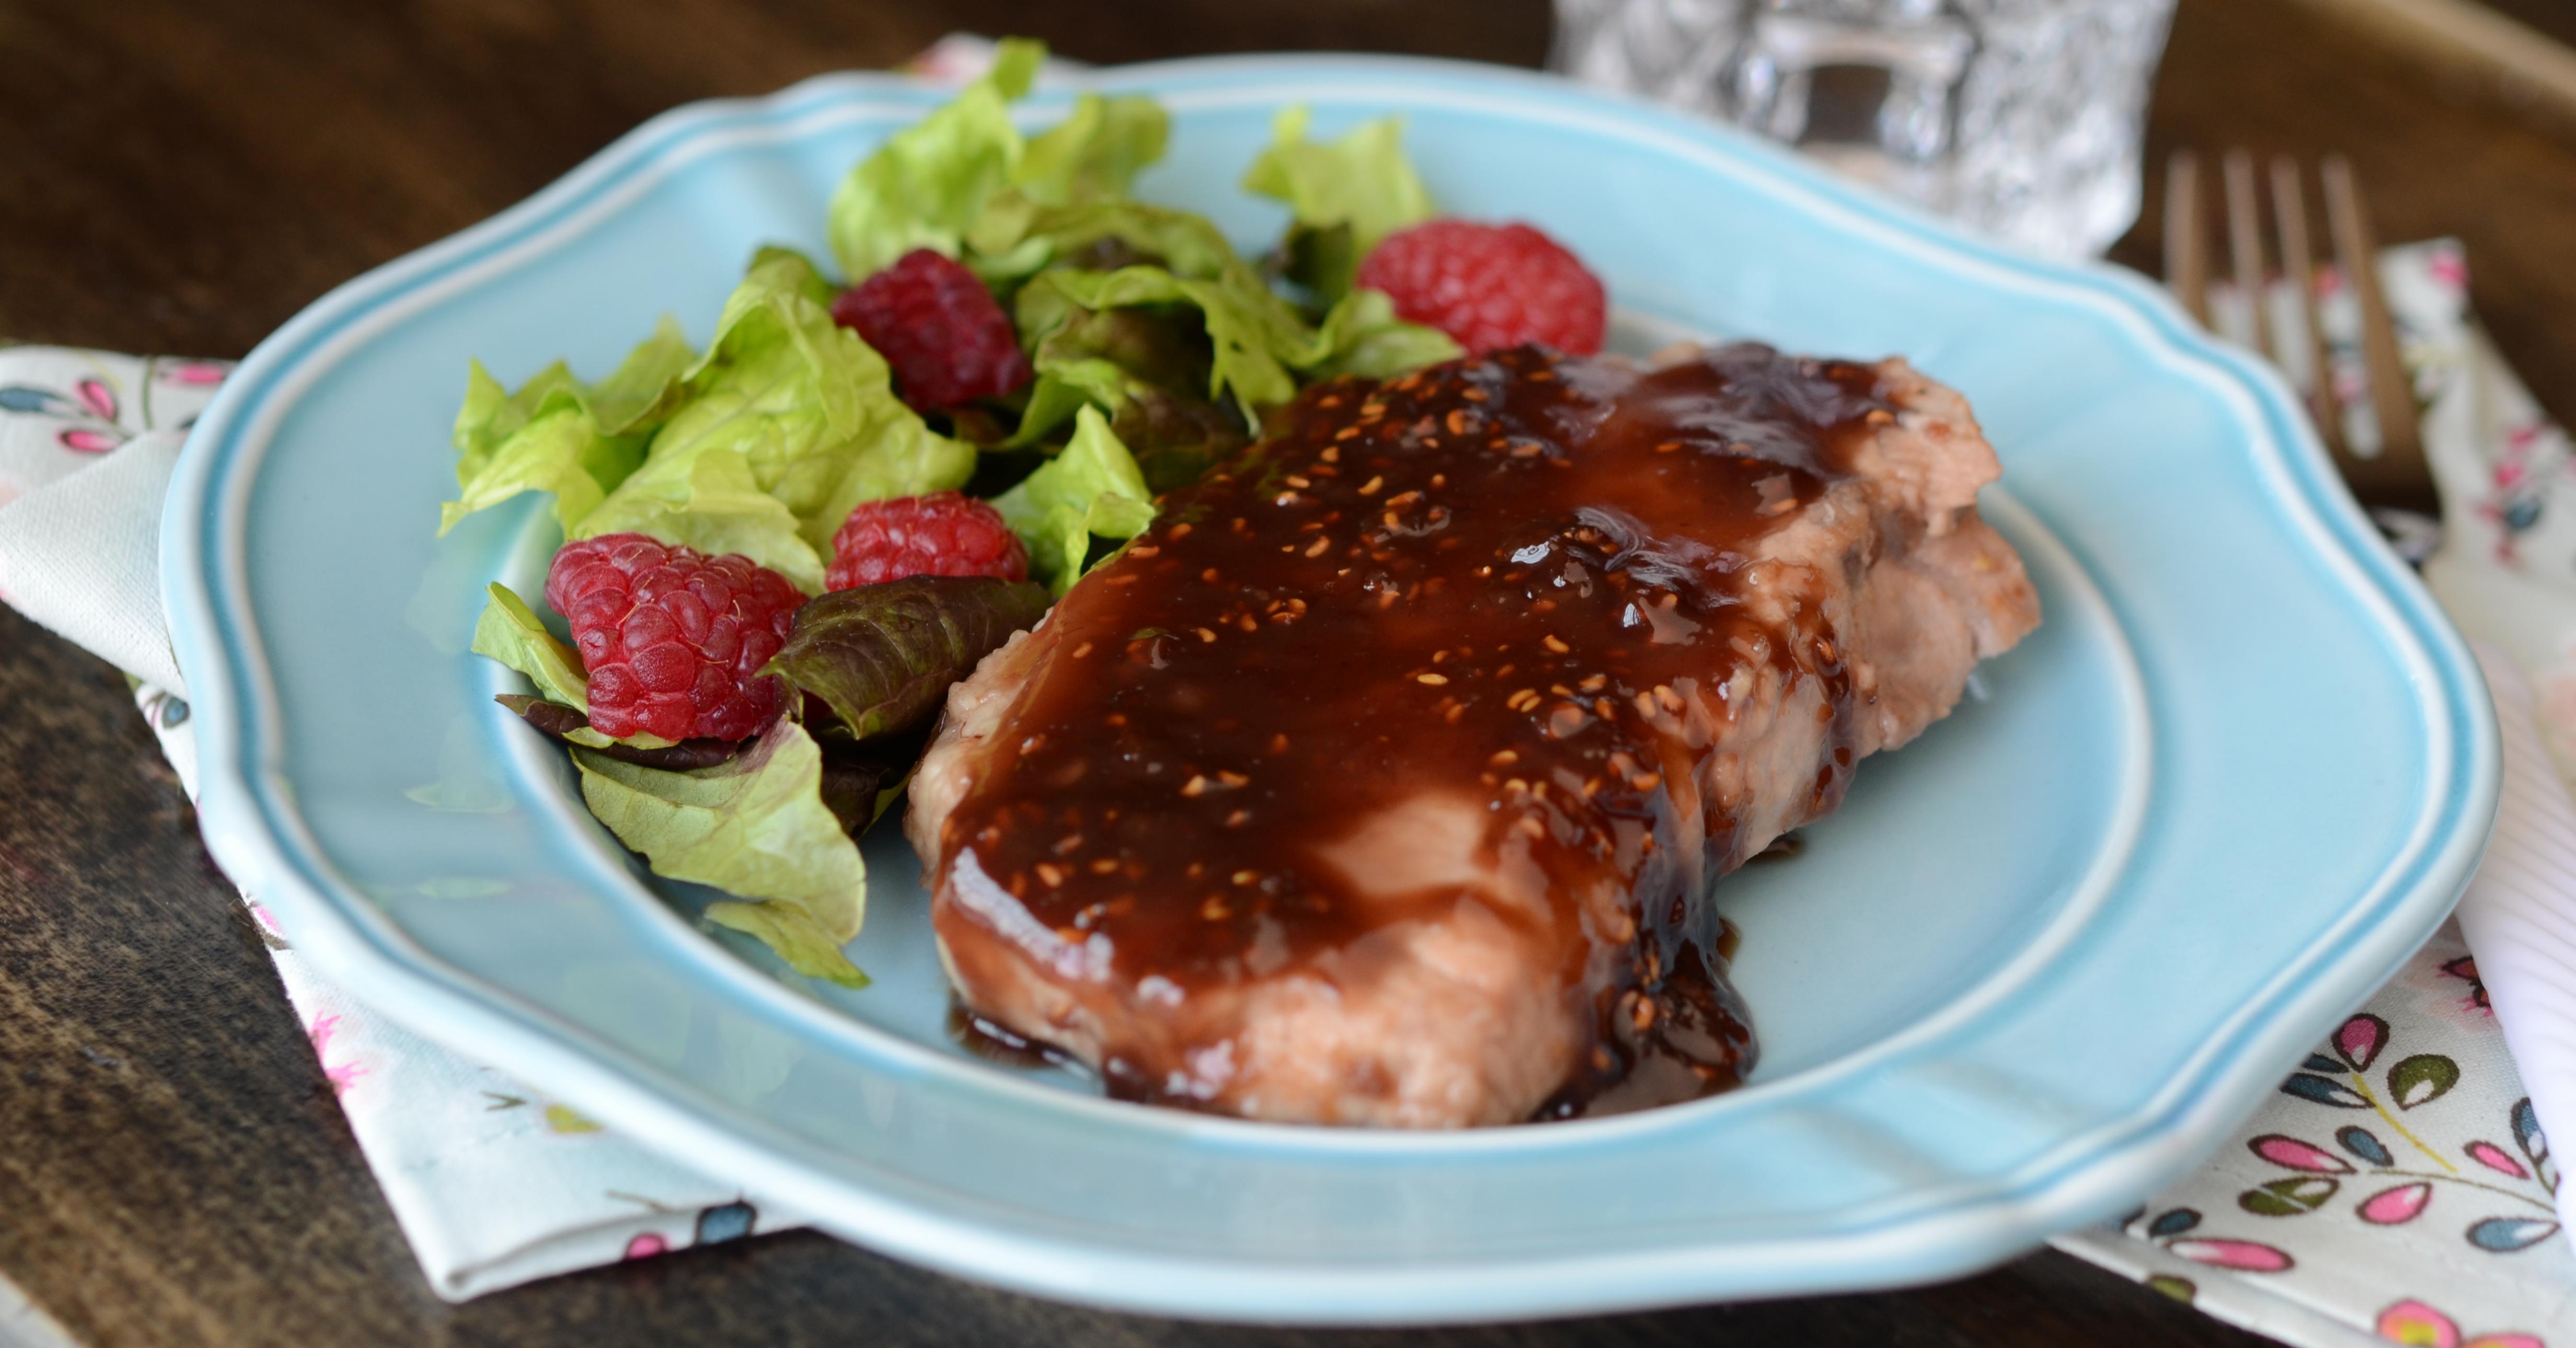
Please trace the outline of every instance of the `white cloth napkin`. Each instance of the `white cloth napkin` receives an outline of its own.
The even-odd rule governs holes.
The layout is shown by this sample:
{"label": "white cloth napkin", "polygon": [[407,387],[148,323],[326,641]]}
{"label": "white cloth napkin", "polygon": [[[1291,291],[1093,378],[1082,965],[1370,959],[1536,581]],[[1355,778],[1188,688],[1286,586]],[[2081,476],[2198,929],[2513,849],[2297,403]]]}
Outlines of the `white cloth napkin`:
{"label": "white cloth napkin", "polygon": [[182,686],[162,616],[156,560],[161,503],[187,427],[231,368],[225,362],[151,359],[58,348],[9,348],[0,375],[0,598],[142,680],[174,689]]}
{"label": "white cloth napkin", "polygon": [[[247,893],[285,990],[391,1208],[436,1293],[459,1300],[543,1276],[802,1224],[803,1219],[643,1150],[532,1088],[393,1026],[310,971],[275,918]],[[0,598],[135,676],[136,698],[191,800],[197,794],[193,729],[163,622],[156,567],[160,507],[185,429],[230,368],[218,362],[158,360],[55,347],[0,348]]]}

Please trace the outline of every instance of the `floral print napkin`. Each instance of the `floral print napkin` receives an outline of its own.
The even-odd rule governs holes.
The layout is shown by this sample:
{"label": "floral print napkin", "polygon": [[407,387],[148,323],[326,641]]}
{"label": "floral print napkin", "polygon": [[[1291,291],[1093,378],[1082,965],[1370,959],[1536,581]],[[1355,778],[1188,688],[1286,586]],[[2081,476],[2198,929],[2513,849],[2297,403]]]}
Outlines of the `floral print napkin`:
{"label": "floral print napkin", "polygon": [[2562,1239],[2553,1200],[2560,1176],[2496,1025],[2473,960],[2453,924],[2447,924],[2364,1009],[2342,1024],[2208,1164],[2115,1225],[2061,1237],[2056,1246],[2256,1331],[2314,1348],[2382,1339],[2450,1348],[2540,1348],[2548,1342],[2576,1343],[2576,1252]]}
{"label": "floral print napkin", "polygon": [[[2541,1121],[2576,1103],[2566,1031],[2576,1027],[2576,1000],[2554,1000],[2546,949],[2576,921],[2576,821],[2561,786],[2576,776],[2576,471],[2567,434],[2548,420],[2479,330],[2468,307],[2466,258],[2455,240],[2388,249],[2380,263],[2446,507],[2438,546],[2422,564],[2428,585],[2478,646],[2498,708],[2509,786],[2495,844],[2459,913],[2375,998],[2335,1030],[2205,1167],[2113,1226],[2063,1237],[2055,1244],[2231,1321],[2298,1344],[2326,1345],[2386,1340],[2451,1348],[2528,1348],[2576,1343],[2576,1245],[2562,1235],[2558,1174]],[[2355,445],[2375,447],[2351,295],[2329,275],[2321,282],[2327,369]],[[2297,332],[2296,296],[2273,294],[2274,332]],[[2491,997],[2462,929],[2488,953],[2500,992]],[[2300,383],[2315,377],[2290,349],[2280,363]],[[2243,331],[2242,301],[2213,307]],[[2542,1070],[2526,1089],[2515,1063]],[[2517,1017],[2509,1029],[2496,1020],[2496,1002]]]}
{"label": "floral print napkin", "polygon": [[175,689],[180,679],[162,621],[157,570],[158,507],[186,428],[230,369],[228,362],[137,358],[55,348],[16,348],[5,352],[6,368],[0,375],[0,598],[135,675]]}

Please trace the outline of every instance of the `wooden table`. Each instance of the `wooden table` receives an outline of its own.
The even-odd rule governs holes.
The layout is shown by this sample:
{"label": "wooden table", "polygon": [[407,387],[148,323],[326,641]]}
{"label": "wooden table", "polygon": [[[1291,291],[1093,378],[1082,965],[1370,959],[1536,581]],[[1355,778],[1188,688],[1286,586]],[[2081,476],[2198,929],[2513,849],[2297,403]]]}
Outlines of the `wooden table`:
{"label": "wooden table", "polygon": [[[1219,1329],[1063,1308],[923,1273],[816,1236],[788,1235],[571,1276],[451,1308],[432,1297],[382,1203],[242,910],[197,840],[192,815],[110,668],[0,610],[0,1338],[96,1344],[1304,1344],[2252,1344],[2260,1341],[2067,1257],[2041,1252],[1977,1278],[1919,1290],[1532,1325],[1389,1333]],[[1262,47],[1384,49],[1536,64],[1546,42],[1543,0],[1145,0],[1124,4],[675,0],[647,16],[620,0],[434,0],[341,9],[316,0],[53,0],[0,6],[0,333],[133,351],[237,355],[333,284],[510,205],[653,112],[696,98],[764,92],[821,70],[891,64],[951,28],[1035,33],[1095,62]],[[2387,238],[2451,231],[2469,240],[2479,305],[2504,349],[2564,419],[2576,410],[2576,134],[2572,120],[2499,97],[2476,74],[2333,23],[2327,0],[2185,0],[2154,106],[2151,144],[2351,152],[2374,191]],[[2122,244],[2122,260],[2154,257],[2151,227]],[[2538,22],[2563,13],[2551,0],[2510,0]]]}

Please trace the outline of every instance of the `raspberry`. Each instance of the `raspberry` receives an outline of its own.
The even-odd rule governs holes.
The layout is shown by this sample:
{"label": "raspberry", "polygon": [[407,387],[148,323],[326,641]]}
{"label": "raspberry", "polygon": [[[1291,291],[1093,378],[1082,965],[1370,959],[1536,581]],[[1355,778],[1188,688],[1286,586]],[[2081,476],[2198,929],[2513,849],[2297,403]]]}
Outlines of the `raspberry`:
{"label": "raspberry", "polygon": [[1357,285],[1386,291],[1401,318],[1439,328],[1476,355],[1528,342],[1541,342],[1580,356],[1599,351],[1606,329],[1605,289],[1577,258],[1543,233],[1524,224],[1491,225],[1440,218],[1390,235],[1372,250],[1358,271]]}
{"label": "raspberry", "polygon": [[710,558],[688,547],[668,546],[641,534],[621,533],[567,543],[553,558],[545,589],[546,601],[568,619],[588,678],[589,724],[605,735],[621,738],[643,731],[673,741],[697,738],[740,740],[759,731],[777,712],[783,695],[779,679],[758,673],[785,641],[803,597],[787,579],[736,554]]}
{"label": "raspberry", "polygon": [[930,249],[916,249],[837,298],[830,310],[836,323],[853,329],[891,364],[906,402],[919,411],[943,409],[1013,392],[1032,378],[1031,366],[1019,346],[1014,326],[982,282],[964,266]]}
{"label": "raspberry", "polygon": [[992,506],[952,490],[933,494],[863,503],[852,511],[834,537],[834,558],[827,571],[827,588],[839,590],[916,575],[987,576],[1010,581],[1026,580],[1029,560],[1022,543]]}

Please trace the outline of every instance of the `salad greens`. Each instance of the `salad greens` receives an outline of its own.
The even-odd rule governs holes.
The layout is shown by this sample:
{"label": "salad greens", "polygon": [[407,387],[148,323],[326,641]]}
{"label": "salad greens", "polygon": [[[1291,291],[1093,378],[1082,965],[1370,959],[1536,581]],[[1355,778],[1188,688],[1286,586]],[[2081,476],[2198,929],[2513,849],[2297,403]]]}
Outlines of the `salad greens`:
{"label": "salad greens", "polygon": [[823,753],[797,720],[782,717],[735,758],[716,767],[674,772],[629,763],[584,748],[572,750],[587,805],[622,843],[646,856],[656,874],[721,888],[748,902],[718,902],[707,909],[709,920],[762,938],[800,972],[859,987],[867,980],[838,950],[860,930],[864,892],[863,864],[856,845],[822,797]]}
{"label": "salad greens", "polygon": [[1030,141],[1013,185],[1022,196],[1038,205],[1060,207],[1125,196],[1136,174],[1163,156],[1169,137],[1169,116],[1150,98],[1139,96],[1104,97],[1085,93],[1063,123]]}
{"label": "salad greens", "polygon": [[[1321,378],[1388,376],[1461,354],[1441,332],[1400,320],[1387,296],[1352,284],[1365,250],[1433,209],[1390,118],[1313,142],[1306,109],[1285,109],[1242,185],[1288,205],[1293,223],[1269,255],[1247,258],[1204,216],[1135,199],[1132,185],[1168,148],[1170,119],[1149,97],[1082,94],[1054,127],[1026,135],[1010,114],[1045,60],[1040,43],[1002,42],[991,72],[854,165],[831,197],[823,232],[842,280],[786,247],[759,249],[700,352],[670,317],[596,384],[558,362],[511,390],[474,363],[453,432],[458,495],[442,507],[439,529],[526,492],[545,492],[567,540],[633,531],[708,554],[741,553],[813,596],[769,669],[792,687],[788,715],[734,752],[718,741],[607,737],[587,725],[587,683],[578,657],[520,597],[495,584],[472,648],[528,677],[538,696],[504,695],[533,726],[569,741],[591,811],[659,874],[725,888],[741,900],[710,906],[709,920],[759,937],[802,973],[863,984],[839,949],[860,926],[865,877],[854,839],[893,798],[948,687],[1154,517],[1156,495],[1187,484],[1256,438],[1264,418]],[[926,416],[902,401],[889,363],[832,313],[840,291],[923,247],[959,260],[1012,318],[1035,379],[1010,397]],[[972,486],[1023,540],[1036,584],[919,578],[824,595],[834,533],[855,505]]]}
{"label": "salad greens", "polygon": [[921,122],[895,134],[850,173],[834,192],[827,214],[830,241],[845,274],[854,281],[872,275],[914,248],[927,247],[954,257],[966,231],[976,223],[990,198],[1016,176],[1027,148],[1006,107],[1027,91],[1045,55],[1042,45],[1009,40],[999,47],[991,70]]}
{"label": "salad greens", "polygon": [[1206,393],[1213,399],[1231,394],[1249,420],[1292,399],[1297,386],[1282,356],[1310,344],[1304,323],[1250,266],[1236,261],[1209,279],[1184,278],[1163,267],[1139,264],[1105,272],[1066,268],[1041,273],[1019,292],[1017,320],[1022,332],[1045,341],[1075,315],[1144,306],[1183,305],[1198,311],[1198,321],[1214,353]]}
{"label": "salad greens", "polygon": [[680,378],[678,402],[639,467],[566,531],[571,539],[637,531],[713,554],[736,552],[779,572],[809,594],[819,591],[831,535],[852,507],[864,501],[957,488],[974,468],[974,449],[933,431],[893,393],[888,364],[851,330],[834,324],[828,308],[834,290],[805,257],[784,249],[763,249],[724,308],[713,344]]}
{"label": "salad greens", "polygon": [[[1435,329],[1401,321],[1383,292],[1347,289],[1314,326],[1249,264],[1231,258],[1211,277],[1194,277],[1143,262],[1104,272],[1068,266],[1045,270],[1018,290],[1016,319],[1036,372],[1036,383],[1011,444],[1025,444],[1058,429],[1074,408],[1088,404],[1110,414],[1123,443],[1141,460],[1178,448],[1192,453],[1188,472],[1152,474],[1157,491],[1190,481],[1243,437],[1223,433],[1257,428],[1265,414],[1290,401],[1304,382],[1344,376],[1381,377],[1464,354],[1452,339]],[[1241,418],[1229,427],[1207,414],[1228,402]]]}
{"label": "salad greens", "polygon": [[458,456],[459,499],[442,507],[441,535],[466,515],[531,490],[555,493],[558,522],[569,528],[642,461],[646,440],[670,402],[674,383],[695,357],[675,321],[665,316],[652,336],[634,350],[614,373],[597,385],[582,386],[561,361],[549,366],[514,393],[506,393],[478,362],[470,363],[467,394],[452,433]]}
{"label": "salad greens", "polygon": [[1084,405],[1077,414],[1077,430],[1062,452],[991,503],[1029,546],[1031,572],[1060,597],[1080,575],[1093,537],[1130,540],[1149,526],[1156,511],[1140,470],[1096,408]]}
{"label": "salad greens", "polygon": [[644,766],[680,770],[708,767],[730,760],[742,751],[741,743],[710,739],[695,739],[644,748],[642,743],[656,738],[642,734],[625,741],[611,740],[590,727],[586,712],[577,707],[523,694],[498,694],[494,700],[552,739],[596,749],[607,756]]}
{"label": "salad greens", "polygon": [[1283,246],[1291,278],[1307,285],[1329,304],[1349,292],[1361,260],[1387,235],[1430,219],[1434,213],[1430,195],[1400,148],[1400,128],[1391,118],[1364,124],[1328,145],[1305,139],[1311,111],[1301,104],[1284,108],[1274,117],[1274,144],[1254,162],[1241,182],[1244,189],[1288,203],[1296,220]]}
{"label": "salad greens", "polygon": [[1016,632],[1033,627],[1051,603],[1048,593],[1034,584],[983,577],[916,576],[829,593],[800,611],[794,634],[767,666],[792,686],[823,700],[851,737],[863,740],[914,730],[939,710],[950,685],[966,677],[984,655],[1000,647]]}
{"label": "salad greens", "polygon": [[470,651],[491,658],[528,677],[545,699],[587,712],[587,683],[577,653],[554,637],[522,599],[502,584],[491,583],[486,610],[479,616]]}

